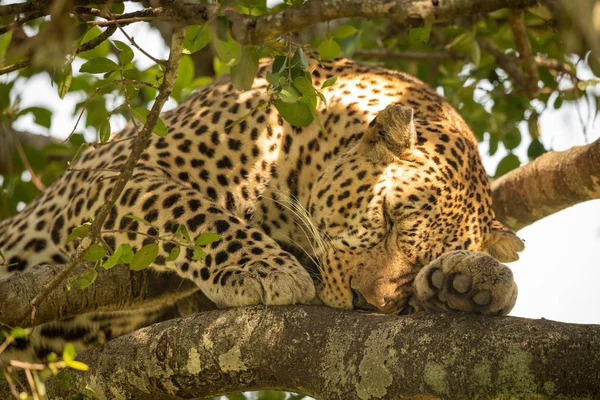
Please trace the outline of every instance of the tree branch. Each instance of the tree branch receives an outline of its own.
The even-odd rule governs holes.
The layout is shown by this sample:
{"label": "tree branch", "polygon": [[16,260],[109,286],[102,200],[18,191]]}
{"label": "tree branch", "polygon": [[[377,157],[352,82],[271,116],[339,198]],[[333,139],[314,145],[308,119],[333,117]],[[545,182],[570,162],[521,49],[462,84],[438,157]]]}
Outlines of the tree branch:
{"label": "tree branch", "polygon": [[583,201],[600,198],[600,139],[588,145],[575,147],[562,152],[550,152],[543,155],[526,165],[507,174],[492,182],[493,200],[493,205],[497,218],[502,222],[513,229],[518,230],[554,213]]}
{"label": "tree branch", "polygon": [[528,39],[524,16],[524,11],[521,9],[512,9],[511,14],[510,23],[519,57],[525,81],[525,90],[529,99],[535,99],[539,94],[539,89],[538,85],[539,77],[537,67],[530,41]]}
{"label": "tree branch", "polygon": [[[215,309],[214,304],[199,292],[197,285],[174,274],[161,273],[151,270],[132,272],[128,268],[121,266],[107,270],[101,269],[94,283],[84,290],[68,289],[66,284],[60,285],[50,293],[46,300],[39,305],[34,319],[27,319],[23,325],[19,317],[28,311],[29,300],[42,290],[44,285],[57,276],[64,267],[63,265],[41,265],[0,280],[0,323],[13,326],[29,327],[94,311],[112,311],[136,308],[151,308],[161,304],[166,305],[173,304],[176,300],[193,295],[197,298],[198,309],[194,312]],[[84,268],[80,266],[73,272],[78,273],[83,272]]]}
{"label": "tree branch", "polygon": [[30,301],[28,309],[19,316],[23,321],[19,324],[25,324],[31,308],[31,319],[35,318],[36,309],[67,277],[71,275],[76,266],[81,263],[88,247],[98,239],[103,224],[111,209],[118,199],[133,173],[134,168],[145,148],[146,143],[150,137],[159,117],[160,112],[164,104],[168,99],[177,76],[177,69],[182,52],[185,29],[180,27],[174,27],[171,45],[171,50],[168,62],[166,66],[163,81],[160,86],[158,94],[142,129],[137,135],[133,143],[131,152],[124,164],[109,197],[97,213],[89,229],[89,235],[85,237],[72,255],[63,269],[49,282],[45,285],[43,290]]}
{"label": "tree branch", "polygon": [[[118,338],[100,347],[81,353],[77,358],[91,367],[88,372],[71,372],[73,383],[89,385],[99,399],[112,398],[111,393],[127,393],[129,399],[186,399],[211,396],[243,390],[270,389],[288,390],[311,395],[319,399],[385,399],[424,395],[456,399],[511,397],[527,398],[596,397],[600,396],[600,359],[589,354],[600,354],[600,327],[507,317],[487,317],[465,314],[419,314],[397,317],[374,315],[314,306],[242,308],[209,312],[158,324]],[[67,395],[52,381],[47,388],[52,399]]]}

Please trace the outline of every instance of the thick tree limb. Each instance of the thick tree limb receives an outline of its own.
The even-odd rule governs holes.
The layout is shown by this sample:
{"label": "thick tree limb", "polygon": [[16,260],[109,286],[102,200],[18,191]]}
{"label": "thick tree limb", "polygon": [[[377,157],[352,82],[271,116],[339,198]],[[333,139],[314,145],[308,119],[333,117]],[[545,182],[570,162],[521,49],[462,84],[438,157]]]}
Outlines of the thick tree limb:
{"label": "thick tree limb", "polygon": [[[100,347],[80,354],[78,358],[91,367],[87,373],[71,372],[76,383],[87,383],[100,399],[126,398],[131,399],[189,399],[245,390],[267,388],[296,391],[322,399],[392,399],[425,394],[441,398],[462,399],[506,397],[533,398],[597,398],[600,393],[600,355],[600,326],[573,325],[543,320],[490,317],[462,314],[420,314],[398,317],[364,314],[314,306],[292,306],[288,307],[258,307],[209,312],[154,325],[116,339]],[[48,388],[51,399],[67,395],[54,385]]]}
{"label": "thick tree limb", "polygon": [[549,215],[581,202],[600,198],[600,139],[588,145],[575,147],[562,152],[552,152],[545,154],[528,164],[507,174],[492,182],[493,200],[493,205],[497,218],[512,229],[518,230]]}
{"label": "thick tree limb", "polygon": [[[121,266],[107,270],[101,269],[93,285],[83,290],[73,288],[69,291],[66,284],[60,285],[50,293],[47,299],[38,306],[34,319],[19,320],[20,315],[27,312],[29,301],[42,290],[45,284],[55,278],[65,266],[59,265],[44,265],[33,268],[0,281],[0,322],[10,326],[28,327],[93,311],[112,311],[142,307],[149,308],[162,304],[173,304],[176,300],[193,295],[197,297],[199,306],[197,311],[203,311],[215,308],[214,304],[204,296],[193,282],[183,279],[175,274],[160,274],[154,271],[132,272],[128,268]],[[80,267],[75,273],[82,272],[84,268]]]}
{"label": "thick tree limb", "polygon": [[[435,1],[427,0],[311,0],[297,7],[290,8],[279,12],[256,17],[241,14],[229,9],[221,10],[218,6],[177,2],[173,0],[160,0],[162,6],[114,16],[114,20],[91,23],[99,25],[110,25],[118,21],[121,26],[132,22],[154,20],[175,20],[189,24],[203,24],[214,19],[222,12],[230,19],[233,38],[245,44],[255,44],[323,22],[350,17],[360,17],[369,19],[385,18],[411,26],[421,26],[426,23],[445,21],[459,17],[489,12],[504,8],[520,8],[532,6],[538,3],[538,0],[489,0],[484,2],[476,0]],[[48,0],[38,0],[32,2],[0,7],[0,15],[9,15],[18,13],[42,11],[48,7]],[[91,3],[86,0],[75,0],[74,6],[86,6]]]}

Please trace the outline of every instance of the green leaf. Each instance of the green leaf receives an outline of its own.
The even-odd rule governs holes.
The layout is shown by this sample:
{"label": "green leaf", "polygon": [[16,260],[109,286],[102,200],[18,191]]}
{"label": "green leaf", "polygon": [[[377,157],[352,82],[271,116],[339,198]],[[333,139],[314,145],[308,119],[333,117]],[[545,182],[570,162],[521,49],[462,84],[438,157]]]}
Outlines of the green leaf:
{"label": "green leaf", "polygon": [[105,57],[97,57],[88,61],[81,66],[79,72],[96,73],[105,73],[115,71],[120,67],[113,61]]}
{"label": "green leaf", "polygon": [[68,92],[72,82],[72,68],[71,64],[68,64],[62,74],[58,83],[58,95],[62,100]]}
{"label": "green leaf", "polygon": [[242,50],[242,46],[238,42],[234,40],[229,31],[229,21],[224,17],[219,17],[217,23],[218,24],[213,24],[213,33],[212,35],[214,48],[219,59],[226,65],[230,67],[240,62]]}
{"label": "green leaf", "polygon": [[82,371],[86,371],[90,368],[84,363],[79,361],[75,361],[71,360],[72,361],[65,361],[65,364],[70,368]]}
{"label": "green leaf", "polygon": [[50,110],[40,107],[31,107],[21,110],[18,114],[19,116],[27,114],[31,112],[34,116],[35,123],[46,128],[50,128],[52,114]]}
{"label": "green leaf", "polygon": [[454,47],[464,43],[470,40],[473,40],[473,34],[470,32],[466,32],[456,37],[452,42],[445,46],[445,49],[450,49]]}
{"label": "green leaf", "polygon": [[180,246],[177,246],[172,248],[167,258],[166,257],[166,261],[174,261],[179,257],[181,250]]}
{"label": "green leaf", "polygon": [[330,60],[334,59],[340,55],[341,49],[340,45],[333,39],[329,39],[324,41],[319,45],[317,49],[322,60]]}
{"label": "green leaf", "polygon": [[497,167],[495,177],[499,177],[514,169],[518,168],[520,165],[520,161],[517,156],[511,153],[509,154],[500,161]]}
{"label": "green leaf", "polygon": [[357,31],[358,30],[354,27],[349,25],[342,25],[335,29],[333,33],[332,34],[333,37],[337,39],[343,39],[356,33]]}
{"label": "green leaf", "polygon": [[92,285],[95,280],[96,280],[98,274],[95,268],[92,268],[85,271],[79,276],[75,282],[75,286],[79,289],[84,289]]}
{"label": "green leaf", "polygon": [[74,228],[73,229],[67,238],[67,243],[69,243],[75,239],[76,238],[83,238],[87,236],[89,231],[89,228],[91,224],[88,222]]}
{"label": "green leaf", "polygon": [[294,79],[294,84],[297,89],[303,94],[309,96],[315,96],[316,94],[314,87],[312,86],[312,82],[308,78],[301,76],[298,77]]}
{"label": "green leaf", "polygon": [[130,264],[130,269],[134,271],[140,271],[150,266],[155,260],[158,255],[159,247],[157,243],[152,243],[142,247],[134,256]]}
{"label": "green leaf", "polygon": [[113,40],[113,41],[116,46],[120,51],[119,56],[118,54],[119,61],[122,66],[124,66],[128,64],[132,61],[134,57],[134,53],[130,46],[123,42],[118,40]]}
{"label": "green leaf", "polygon": [[125,216],[125,217],[136,221],[148,226],[152,226],[151,223],[140,217],[130,214],[128,215]]}
{"label": "green leaf", "polygon": [[309,65],[308,61],[303,52],[301,48],[298,48],[295,52],[292,58],[292,64],[291,62],[292,67],[296,66],[302,69],[303,70],[307,70]]}
{"label": "green leaf", "polygon": [[174,235],[176,239],[184,242],[185,243],[191,243],[191,239],[188,231],[185,225],[181,224],[180,223],[177,230]]}
{"label": "green leaf", "polygon": [[279,112],[282,117],[289,123],[294,126],[300,127],[304,127],[308,125],[313,121],[313,117],[309,106],[301,102],[297,102],[292,104],[283,102],[282,100],[278,100],[273,103]]}
{"label": "green leaf", "polygon": [[105,256],[106,252],[104,248],[100,245],[96,243],[90,246],[87,250],[84,256],[84,260],[91,261],[97,261],[101,259]]}
{"label": "green leaf", "polygon": [[121,244],[114,253],[114,254],[109,257],[103,265],[104,269],[109,269],[113,267],[118,264],[127,264],[131,262],[134,256],[133,250],[129,244]]}
{"label": "green leaf", "polygon": [[192,54],[204,48],[210,41],[210,32],[206,24],[204,25],[192,25],[187,28],[183,46],[183,54]]}
{"label": "green leaf", "polygon": [[275,74],[269,71],[267,71],[266,74],[266,80],[272,85],[276,87],[280,84],[279,80],[280,76],[279,73]]}
{"label": "green leaf", "polygon": [[68,343],[64,345],[62,357],[64,361],[68,362],[70,361],[74,361],[76,356],[76,351],[74,345],[70,343]]}
{"label": "green leaf", "polygon": [[197,237],[195,244],[197,246],[203,246],[208,245],[214,242],[220,241],[221,239],[220,235],[217,234],[212,232],[205,232]]}
{"label": "green leaf", "polygon": [[111,131],[110,119],[108,119],[100,126],[99,131],[99,138],[102,143],[105,143],[110,139]]}
{"label": "green leaf", "polygon": [[192,260],[203,260],[206,258],[206,254],[202,248],[200,246],[196,245],[195,245],[193,249],[193,253]]}
{"label": "green leaf", "polygon": [[409,38],[412,43],[423,42],[428,43],[430,36],[432,24],[428,24],[423,27],[414,28],[410,28],[409,34]]}
{"label": "green leaf", "polygon": [[537,139],[534,139],[530,144],[527,151],[527,154],[530,160],[532,160],[540,156],[546,152],[548,152],[547,151],[541,142]]}
{"label": "green leaf", "polygon": [[477,67],[479,67],[481,60],[481,50],[479,45],[477,41],[473,40],[472,42],[471,40],[471,58],[473,62],[473,64]]}
{"label": "green leaf", "polygon": [[292,86],[287,85],[289,86],[284,86],[279,93],[279,97],[283,102],[288,103],[295,103],[298,99],[300,96],[300,94],[297,89],[296,89]]}
{"label": "green leaf", "polygon": [[333,86],[336,82],[338,77],[337,76],[333,76],[325,81],[321,87],[321,89],[324,89],[328,87]]}
{"label": "green leaf", "polygon": [[137,69],[131,68],[130,69],[126,69],[123,74],[125,79],[134,80],[140,80],[141,78],[141,73]]}
{"label": "green leaf", "polygon": [[25,329],[18,327],[16,327],[11,329],[10,336],[11,336],[16,339],[21,338],[23,338],[29,335],[30,331],[30,329]]}
{"label": "green leaf", "polygon": [[287,64],[288,57],[284,56],[278,55],[280,56],[275,56],[272,66],[272,73],[274,74],[278,74],[284,70]]}
{"label": "green leaf", "polygon": [[509,150],[515,149],[521,142],[521,135],[519,130],[518,129],[514,129],[506,134],[502,137],[502,141],[506,149]]}
{"label": "green leaf", "polygon": [[0,36],[0,58],[4,57],[9,46],[12,36],[12,31],[9,31],[4,34]]}
{"label": "green leaf", "polygon": [[[133,107],[131,111],[134,117],[143,124],[146,124],[147,118],[150,111],[144,108]],[[153,130],[153,132],[158,136],[167,136],[168,132],[166,125],[163,120],[159,117]]]}
{"label": "green leaf", "polygon": [[240,62],[231,67],[231,79],[235,88],[239,90],[246,90],[251,88],[258,69],[259,58],[256,46],[245,46],[242,51]]}

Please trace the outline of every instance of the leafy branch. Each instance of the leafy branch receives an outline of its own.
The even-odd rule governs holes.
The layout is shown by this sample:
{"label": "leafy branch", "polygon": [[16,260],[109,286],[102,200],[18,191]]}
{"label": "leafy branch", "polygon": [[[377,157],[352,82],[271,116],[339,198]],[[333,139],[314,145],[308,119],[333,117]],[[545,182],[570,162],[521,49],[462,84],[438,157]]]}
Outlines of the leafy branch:
{"label": "leafy branch", "polygon": [[185,29],[180,26],[174,26],[171,44],[171,50],[168,62],[165,68],[165,73],[155,101],[143,127],[133,142],[132,151],[123,166],[109,197],[97,214],[89,229],[89,236],[85,237],[60,273],[46,285],[43,291],[29,302],[30,310],[19,317],[25,321],[30,313],[33,318],[37,306],[59,285],[66,279],[83,259],[89,247],[99,239],[102,227],[111,209],[120,196],[128,181],[132,176],[134,168],[145,148],[146,143],[152,134],[159,118],[159,114],[171,91],[177,76],[177,69],[182,52]]}

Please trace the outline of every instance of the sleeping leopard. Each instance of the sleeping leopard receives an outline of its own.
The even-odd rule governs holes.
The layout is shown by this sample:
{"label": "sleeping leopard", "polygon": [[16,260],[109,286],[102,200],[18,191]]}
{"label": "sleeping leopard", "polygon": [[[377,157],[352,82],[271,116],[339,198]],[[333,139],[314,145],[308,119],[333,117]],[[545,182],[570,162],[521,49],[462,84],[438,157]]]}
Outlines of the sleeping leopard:
{"label": "sleeping leopard", "polygon": [[[221,239],[207,247],[204,261],[194,261],[191,249],[173,261],[166,261],[174,244],[159,241],[160,252],[152,267],[160,271],[172,271],[193,282],[219,307],[321,303],[332,307],[395,314],[429,310],[451,310],[496,315],[506,315],[516,303],[517,289],[510,269],[499,262],[515,261],[524,244],[515,234],[496,220],[491,205],[490,187],[472,132],[455,110],[438,94],[422,82],[406,74],[341,59],[313,64],[312,81],[316,88],[335,75],[338,82],[322,91],[327,101],[318,105],[317,114],[323,129],[313,123],[301,129],[285,122],[273,106],[256,107],[268,100],[266,75],[272,61],[262,61],[251,90],[237,92],[226,77],[201,89],[176,108],[162,115],[169,132],[166,137],[153,136],[136,166],[134,174],[103,225],[103,244],[112,251],[125,242],[135,250],[154,241],[157,234],[174,233],[182,223],[193,237],[205,232],[216,232]],[[95,215],[111,192],[116,170],[122,167],[129,153],[135,128],[129,127],[116,134],[109,144],[82,153],[75,165],[20,213],[0,223],[0,247],[8,262],[0,267],[0,279],[40,264],[63,264],[75,250],[75,243],[66,243],[70,231]],[[80,349],[154,321],[139,321],[118,331],[86,315],[38,327],[26,347],[37,358],[62,348],[57,332],[68,332],[69,340]],[[132,214],[147,220],[152,228],[126,216]]]}

